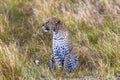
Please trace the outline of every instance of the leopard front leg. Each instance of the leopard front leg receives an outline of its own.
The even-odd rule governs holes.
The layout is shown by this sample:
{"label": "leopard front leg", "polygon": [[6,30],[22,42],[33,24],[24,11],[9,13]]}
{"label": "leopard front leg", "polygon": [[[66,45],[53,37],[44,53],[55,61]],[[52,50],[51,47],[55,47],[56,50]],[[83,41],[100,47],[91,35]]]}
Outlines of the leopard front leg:
{"label": "leopard front leg", "polygon": [[54,55],[52,55],[50,60],[49,61],[48,66],[50,71],[53,72],[55,69],[56,71],[55,59],[54,60]]}

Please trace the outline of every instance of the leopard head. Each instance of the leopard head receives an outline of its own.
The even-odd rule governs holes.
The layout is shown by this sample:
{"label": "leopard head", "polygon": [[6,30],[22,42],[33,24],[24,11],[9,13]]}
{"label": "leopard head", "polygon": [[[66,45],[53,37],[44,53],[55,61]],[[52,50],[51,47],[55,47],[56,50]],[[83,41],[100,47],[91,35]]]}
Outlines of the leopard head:
{"label": "leopard head", "polygon": [[61,22],[58,18],[54,17],[50,18],[48,18],[42,25],[45,32],[54,31],[52,32],[57,32],[61,24]]}

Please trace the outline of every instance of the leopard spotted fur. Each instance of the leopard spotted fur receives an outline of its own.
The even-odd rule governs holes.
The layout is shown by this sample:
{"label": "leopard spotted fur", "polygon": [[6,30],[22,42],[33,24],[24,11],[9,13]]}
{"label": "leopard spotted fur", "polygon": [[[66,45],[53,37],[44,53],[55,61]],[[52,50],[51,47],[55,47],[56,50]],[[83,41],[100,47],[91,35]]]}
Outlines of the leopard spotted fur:
{"label": "leopard spotted fur", "polygon": [[65,73],[69,73],[74,71],[78,66],[79,65],[78,58],[73,52],[73,48],[69,33],[69,32],[66,28],[64,24],[57,18],[55,17],[51,17],[53,18],[48,18],[45,23],[42,24],[44,25],[42,25],[44,29],[45,32],[49,32],[49,31],[53,32],[53,40],[52,42],[53,46],[52,44],[53,50],[53,56],[52,54],[51,58],[49,62],[49,65],[50,71],[54,71],[56,68],[56,63],[57,65],[57,66],[64,70]]}

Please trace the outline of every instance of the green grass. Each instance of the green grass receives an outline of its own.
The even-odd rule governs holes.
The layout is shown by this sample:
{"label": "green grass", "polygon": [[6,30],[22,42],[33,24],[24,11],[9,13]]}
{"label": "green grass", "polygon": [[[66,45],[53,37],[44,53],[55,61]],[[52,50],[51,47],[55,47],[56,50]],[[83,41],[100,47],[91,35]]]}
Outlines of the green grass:
{"label": "green grass", "polygon": [[[16,0],[1,0],[0,3],[0,80],[39,80],[43,79],[50,80],[55,80],[59,79],[61,80],[66,78],[70,78],[74,79],[78,78],[82,80],[83,79],[87,80],[90,79],[90,80],[99,78],[105,80],[114,80],[116,76],[120,76],[120,19],[119,8],[120,4],[115,0],[108,0],[104,1],[100,0],[96,1],[97,0],[83,0],[79,1],[75,0],[58,0],[60,1],[52,0]],[[80,61],[80,65],[78,69],[73,73],[65,76],[63,73],[58,70],[52,74],[49,70],[47,65],[49,60],[52,53],[52,42],[51,44],[52,39],[52,35],[49,33],[45,33],[42,29],[41,23],[42,24],[48,17],[52,17],[55,16],[62,20],[70,32],[74,48],[74,52],[79,56]],[[35,66],[34,62],[37,58],[40,62],[40,66]]]}

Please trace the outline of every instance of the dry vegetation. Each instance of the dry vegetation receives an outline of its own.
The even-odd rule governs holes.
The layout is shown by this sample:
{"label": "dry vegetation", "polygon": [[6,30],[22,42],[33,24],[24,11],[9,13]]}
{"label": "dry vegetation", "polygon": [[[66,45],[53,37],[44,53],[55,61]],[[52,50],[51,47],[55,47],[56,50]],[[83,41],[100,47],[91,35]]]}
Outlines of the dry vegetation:
{"label": "dry vegetation", "polygon": [[[94,80],[99,79],[103,80],[107,79],[108,80],[113,80],[117,77],[120,76],[120,1],[118,0],[0,0],[0,80],[37,80],[46,79],[55,80],[59,78],[60,79],[67,77],[68,78],[77,79]],[[51,45],[51,41],[50,41],[52,37],[49,33],[44,33],[41,26],[42,22],[44,22],[46,18],[50,17],[55,16],[61,19],[70,31],[73,42],[74,48],[75,53],[79,56],[80,60],[80,65],[79,69],[75,71],[75,73],[65,76],[63,75],[58,71],[52,74],[49,71],[47,64],[52,53]],[[40,66],[36,66],[33,61],[37,59],[40,61]]]}

